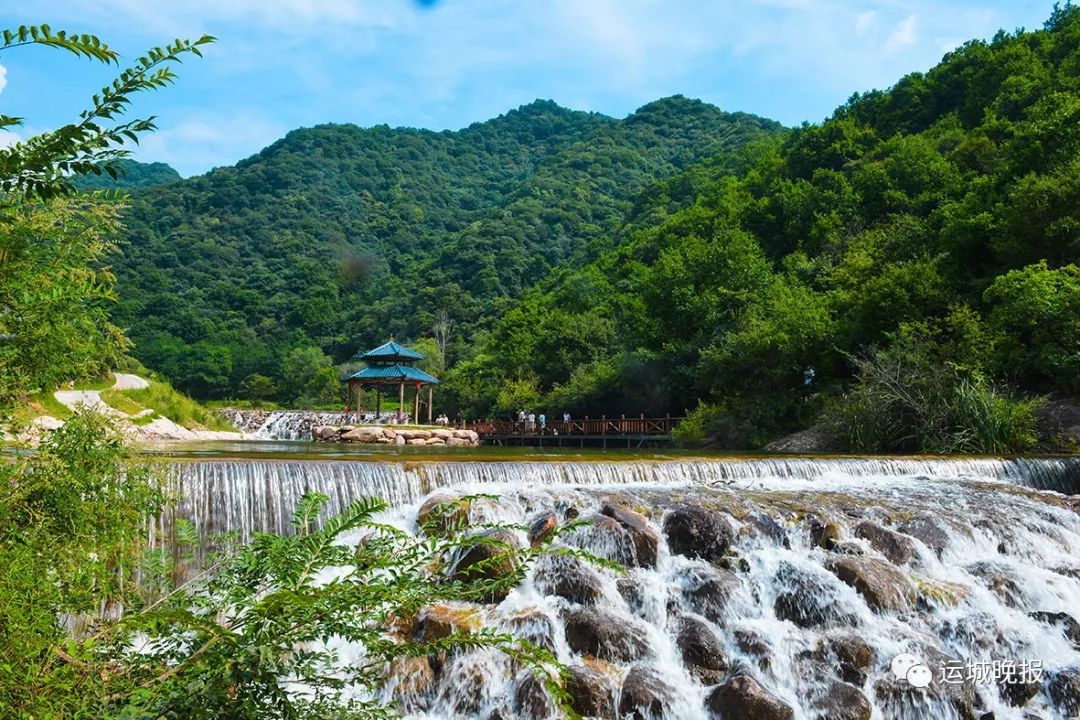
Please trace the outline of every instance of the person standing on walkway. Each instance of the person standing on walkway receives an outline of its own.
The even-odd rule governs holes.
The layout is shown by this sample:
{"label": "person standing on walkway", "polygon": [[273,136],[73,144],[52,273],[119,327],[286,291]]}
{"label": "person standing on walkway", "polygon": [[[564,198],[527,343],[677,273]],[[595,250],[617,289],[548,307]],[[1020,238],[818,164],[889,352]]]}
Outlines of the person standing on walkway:
{"label": "person standing on walkway", "polygon": [[526,429],[529,432],[534,432],[536,427],[536,417],[534,412],[530,411],[527,416]]}
{"label": "person standing on walkway", "polygon": [[546,432],[546,415],[543,413],[541,413],[538,418],[539,420],[540,433],[543,434]]}

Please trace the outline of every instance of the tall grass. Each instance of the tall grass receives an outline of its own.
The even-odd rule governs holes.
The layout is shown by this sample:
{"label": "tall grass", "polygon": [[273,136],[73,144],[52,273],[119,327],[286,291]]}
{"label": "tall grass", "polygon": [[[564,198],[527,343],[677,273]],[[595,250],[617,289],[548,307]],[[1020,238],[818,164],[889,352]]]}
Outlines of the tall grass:
{"label": "tall grass", "polygon": [[166,417],[185,427],[199,427],[211,430],[233,430],[232,426],[223,418],[167,384],[150,378],[148,388],[119,391],[125,396],[144,408],[152,408],[157,415]]}

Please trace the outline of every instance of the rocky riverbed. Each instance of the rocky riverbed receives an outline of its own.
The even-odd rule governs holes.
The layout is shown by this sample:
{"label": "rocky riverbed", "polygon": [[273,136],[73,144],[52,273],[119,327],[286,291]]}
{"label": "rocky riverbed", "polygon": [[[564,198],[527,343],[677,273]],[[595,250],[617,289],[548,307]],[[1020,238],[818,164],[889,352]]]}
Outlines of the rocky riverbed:
{"label": "rocky riverbed", "polygon": [[351,426],[325,425],[313,427],[311,437],[315,442],[336,443],[357,443],[389,445],[470,447],[479,445],[479,435],[474,431],[465,429],[437,428],[407,428],[373,425]]}

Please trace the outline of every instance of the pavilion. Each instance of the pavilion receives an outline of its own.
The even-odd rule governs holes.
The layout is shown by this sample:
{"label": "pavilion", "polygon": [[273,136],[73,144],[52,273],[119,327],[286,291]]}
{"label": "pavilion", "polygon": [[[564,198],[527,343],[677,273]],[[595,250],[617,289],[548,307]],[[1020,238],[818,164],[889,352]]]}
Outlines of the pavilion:
{"label": "pavilion", "polygon": [[382,387],[397,385],[399,398],[399,412],[404,411],[406,386],[414,388],[412,419],[415,423],[419,421],[421,389],[426,385],[428,392],[427,407],[428,423],[432,422],[432,386],[439,384],[439,380],[413,365],[426,357],[422,354],[391,340],[385,344],[357,356],[356,359],[365,362],[366,366],[345,379],[349,389],[350,403],[364,387],[373,386],[376,392],[376,418],[381,416]]}

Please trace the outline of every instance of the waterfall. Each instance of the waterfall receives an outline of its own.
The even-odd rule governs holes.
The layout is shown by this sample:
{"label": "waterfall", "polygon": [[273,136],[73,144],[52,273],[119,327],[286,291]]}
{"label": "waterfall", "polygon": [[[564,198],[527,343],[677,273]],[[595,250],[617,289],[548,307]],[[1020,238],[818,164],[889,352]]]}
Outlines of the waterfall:
{"label": "waterfall", "polygon": [[311,440],[313,427],[328,425],[355,425],[375,422],[374,413],[308,411],[223,410],[224,415],[239,430],[261,440]]}

